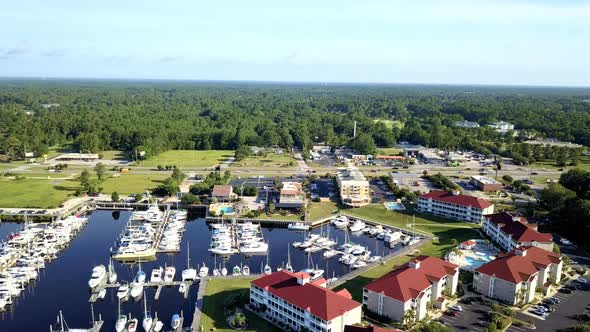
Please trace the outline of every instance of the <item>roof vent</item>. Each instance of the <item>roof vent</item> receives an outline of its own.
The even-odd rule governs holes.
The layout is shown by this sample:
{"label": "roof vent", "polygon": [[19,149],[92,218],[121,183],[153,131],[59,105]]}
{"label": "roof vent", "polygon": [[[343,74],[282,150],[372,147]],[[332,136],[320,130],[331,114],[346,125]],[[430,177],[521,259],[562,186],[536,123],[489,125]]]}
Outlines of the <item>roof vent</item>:
{"label": "roof vent", "polygon": [[524,249],[516,249],[515,252],[516,255],[524,257],[526,256],[526,250]]}
{"label": "roof vent", "polygon": [[420,261],[416,259],[409,261],[409,265],[411,268],[418,269],[420,268]]}

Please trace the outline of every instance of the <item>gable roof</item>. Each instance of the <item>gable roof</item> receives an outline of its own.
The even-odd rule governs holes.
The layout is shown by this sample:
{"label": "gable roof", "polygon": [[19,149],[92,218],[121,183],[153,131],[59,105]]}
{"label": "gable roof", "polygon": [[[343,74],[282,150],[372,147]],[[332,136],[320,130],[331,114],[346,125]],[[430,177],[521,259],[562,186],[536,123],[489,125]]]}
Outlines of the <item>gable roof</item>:
{"label": "gable roof", "polygon": [[297,276],[306,277],[305,275],[294,274],[284,270],[258,278],[250,283],[256,286],[265,289],[270,293],[304,310],[308,311],[315,316],[328,321],[340,316],[344,313],[361,306],[361,304],[353,300],[346,294],[342,292],[337,293],[331,290],[314,283],[306,283],[302,285],[298,283]]}
{"label": "gable roof", "polygon": [[[457,272],[458,265],[453,264],[436,257],[428,256],[420,256],[405,264],[382,277],[368,284],[365,288],[373,292],[382,293],[386,296],[405,302],[413,298],[417,298],[420,293],[437,281],[447,275],[453,275]],[[412,264],[419,264],[418,269],[409,265]]]}
{"label": "gable roof", "polygon": [[561,256],[552,252],[544,250],[540,248],[531,246],[522,246],[500,256],[496,259],[479,267],[474,271],[496,277],[516,284],[529,279],[541,269],[545,268],[551,264],[559,264],[561,261]]}
{"label": "gable roof", "polygon": [[483,209],[487,208],[494,205],[490,201],[472,196],[465,195],[461,194],[456,195],[451,192],[442,190],[433,190],[428,193],[421,195],[420,198],[425,199],[431,199],[437,201],[458,205],[463,206],[470,206],[474,208]]}
{"label": "gable roof", "polygon": [[485,216],[487,217],[491,222],[499,226],[503,233],[513,236],[511,237],[518,242],[552,242],[553,238],[551,234],[539,232],[531,226],[526,218],[514,215],[507,212],[501,212]]}
{"label": "gable roof", "polygon": [[214,185],[211,195],[214,196],[229,197],[232,193],[232,191],[233,189],[231,185]]}

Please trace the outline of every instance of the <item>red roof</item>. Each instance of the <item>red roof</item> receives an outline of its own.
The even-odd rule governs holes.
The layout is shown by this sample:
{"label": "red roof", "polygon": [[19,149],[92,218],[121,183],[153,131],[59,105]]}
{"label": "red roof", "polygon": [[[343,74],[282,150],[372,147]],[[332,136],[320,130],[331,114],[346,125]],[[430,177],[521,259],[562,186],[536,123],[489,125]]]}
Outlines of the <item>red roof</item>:
{"label": "red roof", "polygon": [[472,246],[476,244],[477,243],[473,240],[469,240],[462,242],[462,244],[468,246]]}
{"label": "red roof", "polygon": [[397,332],[401,332],[401,330],[395,329],[386,329],[374,326],[362,326],[350,325],[346,325],[344,329],[344,332]]}
{"label": "red roof", "polygon": [[437,281],[447,275],[454,275],[459,266],[436,257],[428,256],[419,256],[411,262],[419,262],[419,268],[414,268],[410,266],[410,262],[405,264],[399,268],[368,284],[365,288],[373,292],[382,293],[386,296],[405,302],[413,298],[417,298],[420,293]]}
{"label": "red roof", "polygon": [[[340,316],[344,313],[361,306],[361,304],[351,299],[341,292],[337,293],[331,290],[313,283],[306,283],[302,285],[298,283],[297,276],[285,270],[281,270],[254,280],[251,283],[256,286],[264,289],[278,297],[304,310],[308,311],[315,316],[328,321]],[[310,276],[306,274],[301,276]]]}
{"label": "red roof", "polygon": [[485,216],[493,223],[499,225],[501,230],[506,234],[511,235],[513,239],[519,242],[552,242],[553,238],[551,234],[547,233],[540,233],[529,224],[526,218],[513,215],[507,212],[502,212]]}
{"label": "red roof", "polygon": [[455,195],[451,192],[440,190],[433,190],[428,193],[421,195],[420,198],[425,199],[431,199],[437,201],[458,205],[463,206],[470,206],[474,208],[483,209],[487,208],[494,205],[490,201],[472,196],[465,195],[461,194]]}
{"label": "red roof", "polygon": [[[529,279],[541,269],[546,267],[551,264],[557,264],[562,261],[560,255],[542,249],[537,247],[527,246],[522,246],[506,254],[502,255],[496,259],[479,267],[475,271],[481,273],[514,283],[519,283]],[[524,255],[518,254],[524,251]]]}

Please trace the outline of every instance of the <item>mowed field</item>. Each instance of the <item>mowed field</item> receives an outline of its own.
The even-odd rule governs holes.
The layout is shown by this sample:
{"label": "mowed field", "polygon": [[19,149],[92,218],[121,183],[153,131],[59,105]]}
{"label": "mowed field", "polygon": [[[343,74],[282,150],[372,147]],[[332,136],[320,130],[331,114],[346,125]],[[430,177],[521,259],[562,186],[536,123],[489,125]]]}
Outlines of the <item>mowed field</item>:
{"label": "mowed field", "polygon": [[156,167],[159,165],[164,166],[168,165],[172,166],[174,165],[182,168],[199,167],[210,167],[221,163],[234,156],[234,151],[228,150],[170,150],[141,162],[139,165],[144,166]]}
{"label": "mowed field", "polygon": [[75,189],[64,187],[52,180],[40,179],[23,179],[19,180],[5,179],[0,179],[0,207],[9,208],[51,208],[58,207]]}
{"label": "mowed field", "polygon": [[253,155],[233,164],[232,163],[232,167],[292,167],[292,168],[297,166],[296,161],[289,153],[285,153],[279,154],[272,152],[268,152],[266,155],[262,156]]}

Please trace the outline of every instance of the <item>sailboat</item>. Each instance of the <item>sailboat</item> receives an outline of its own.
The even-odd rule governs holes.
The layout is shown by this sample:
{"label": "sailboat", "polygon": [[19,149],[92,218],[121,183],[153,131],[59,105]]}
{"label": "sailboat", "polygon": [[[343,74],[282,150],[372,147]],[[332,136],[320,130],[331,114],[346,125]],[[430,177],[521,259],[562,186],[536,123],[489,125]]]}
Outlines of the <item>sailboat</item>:
{"label": "sailboat", "polygon": [[203,264],[199,270],[199,277],[203,278],[207,276],[209,272],[209,268],[206,265],[204,261]]}
{"label": "sailboat", "polygon": [[126,315],[122,315],[121,312],[121,303],[119,299],[118,304],[118,317],[115,327],[116,332],[121,332],[125,329],[127,324],[127,320],[128,320]]}
{"label": "sailboat", "polygon": [[128,332],[133,332],[137,331],[137,329],[138,319],[134,318],[133,318],[128,321],[128,323],[127,328]]}
{"label": "sailboat", "polygon": [[291,263],[290,252],[290,247],[288,244],[288,259],[285,268],[288,271],[292,273],[294,270]]}
{"label": "sailboat", "polygon": [[307,268],[301,271],[303,272],[307,272],[310,276],[312,281],[318,279],[322,277],[324,273],[324,270],[316,268],[313,267],[312,256],[313,255],[308,255],[308,268]]}
{"label": "sailboat", "polygon": [[243,266],[242,270],[242,274],[246,276],[250,275],[250,270],[248,265],[244,265],[246,266]]}
{"label": "sailboat", "polygon": [[265,275],[270,275],[272,272],[272,268],[270,267],[269,260],[269,256],[270,248],[269,251],[267,253],[267,261],[263,271]]}
{"label": "sailboat", "polygon": [[114,269],[113,262],[112,264],[112,259],[109,258],[109,263],[108,280],[110,284],[113,284],[117,282],[117,280],[118,276]]}
{"label": "sailboat", "polygon": [[187,241],[187,268],[183,270],[181,274],[182,278],[183,281],[188,280],[189,280],[193,281],[197,279],[197,273],[196,269],[190,267],[190,245]]}
{"label": "sailboat", "polygon": [[175,330],[179,328],[180,324],[180,316],[178,314],[174,314],[172,317],[171,324],[172,329]]}
{"label": "sailboat", "polygon": [[228,273],[228,271],[226,267],[225,266],[225,262],[223,262],[223,266],[220,272],[222,276],[226,276]]}
{"label": "sailboat", "polygon": [[151,328],[153,323],[153,318],[152,320],[151,314],[148,313],[147,308],[147,302],[145,294],[144,295],[144,317],[142,323],[142,327],[143,327],[145,331],[150,331]]}
{"label": "sailboat", "polygon": [[233,267],[232,274],[233,276],[237,276],[241,274],[242,269],[240,268],[241,267],[237,265]]}
{"label": "sailboat", "polygon": [[153,330],[154,332],[158,332],[162,331],[162,329],[164,325],[164,323],[158,319],[157,313],[156,311],[153,325]]}

